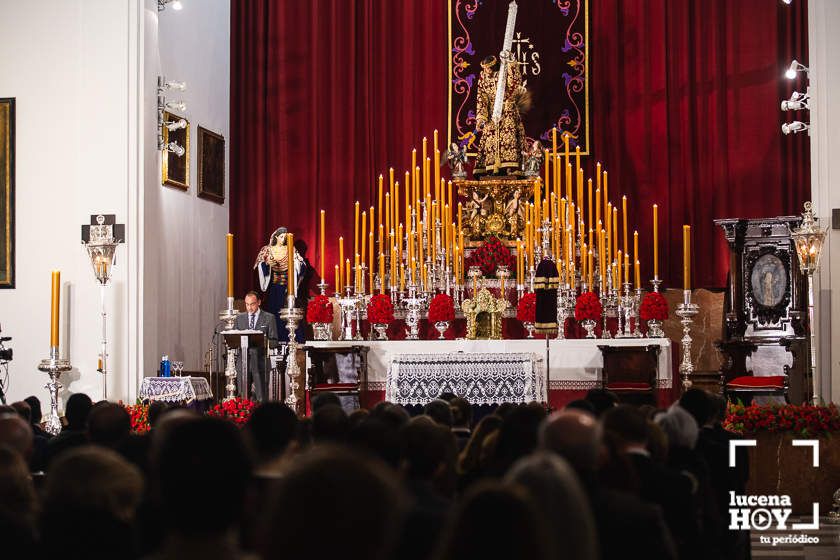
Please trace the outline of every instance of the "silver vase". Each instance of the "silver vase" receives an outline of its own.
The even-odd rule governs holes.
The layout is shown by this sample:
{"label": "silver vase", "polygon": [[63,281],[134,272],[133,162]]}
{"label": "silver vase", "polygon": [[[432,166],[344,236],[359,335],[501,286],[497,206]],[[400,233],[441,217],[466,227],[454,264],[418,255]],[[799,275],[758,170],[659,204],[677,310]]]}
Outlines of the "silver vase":
{"label": "silver vase", "polygon": [[332,323],[327,323],[317,322],[313,324],[314,340],[319,341],[328,341],[332,340]]}
{"label": "silver vase", "polygon": [[523,322],[523,327],[527,330],[528,334],[526,338],[529,339],[534,339],[535,322]]}
{"label": "silver vase", "polygon": [[661,327],[663,323],[661,320],[653,319],[647,320],[648,329],[647,338],[664,338],[666,334],[662,331]]}
{"label": "silver vase", "polygon": [[445,340],[444,332],[449,328],[449,321],[437,321],[434,325],[439,334],[438,340]]}
{"label": "silver vase", "polygon": [[584,338],[589,339],[595,339],[596,337],[595,333],[596,321],[591,319],[585,319],[581,321],[581,325],[583,326],[586,331],[586,334]]}
{"label": "silver vase", "polygon": [[388,339],[387,335],[388,323],[374,323],[373,326],[374,329],[377,334],[376,340],[387,341]]}

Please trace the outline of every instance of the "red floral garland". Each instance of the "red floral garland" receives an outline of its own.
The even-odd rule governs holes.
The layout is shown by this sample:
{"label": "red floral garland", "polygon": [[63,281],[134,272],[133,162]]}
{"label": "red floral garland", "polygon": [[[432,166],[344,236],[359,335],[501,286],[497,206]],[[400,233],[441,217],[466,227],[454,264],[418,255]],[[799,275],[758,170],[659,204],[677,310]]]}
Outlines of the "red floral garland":
{"label": "red floral garland", "polygon": [[526,293],[519,301],[517,307],[517,319],[523,323],[527,322],[531,323],[535,322],[536,302],[536,293]]}
{"label": "red floral garland", "polygon": [[328,297],[323,295],[317,295],[308,302],[306,320],[310,323],[333,323],[333,307]]}
{"label": "red floral garland", "polygon": [[640,306],[639,312],[641,321],[655,320],[664,321],[668,318],[668,306],[667,302],[662,294],[658,292],[649,292],[644,297]]}
{"label": "red floral garland", "polygon": [[389,324],[394,321],[393,310],[393,306],[389,297],[383,294],[377,294],[372,297],[367,308],[368,321],[373,324]]}
{"label": "red floral garland", "polygon": [[445,321],[449,322],[454,320],[455,316],[454,304],[452,298],[446,294],[437,294],[432,299],[429,307],[428,316],[429,323]]}
{"label": "red floral garland", "polygon": [[600,321],[603,310],[601,303],[597,295],[593,292],[583,292],[577,299],[575,307],[575,318],[577,321],[590,320]]}
{"label": "red floral garland", "polygon": [[235,398],[215,405],[211,410],[206,413],[210,416],[216,417],[232,421],[237,426],[242,427],[247,422],[256,406],[255,402],[242,397]]}
{"label": "red floral garland", "polygon": [[767,432],[772,433],[789,432],[805,436],[813,436],[830,434],[840,431],[840,412],[835,404],[824,406],[802,405],[761,405],[753,404],[747,407],[741,403],[729,403],[727,414],[722,427],[732,432],[744,435],[754,435],[760,432]]}
{"label": "red floral garland", "polygon": [[496,236],[491,236],[477,249],[470,254],[465,260],[465,265],[467,272],[471,266],[478,266],[485,277],[495,277],[498,266],[503,265],[507,265],[512,271],[516,263],[515,258],[507,247]]}

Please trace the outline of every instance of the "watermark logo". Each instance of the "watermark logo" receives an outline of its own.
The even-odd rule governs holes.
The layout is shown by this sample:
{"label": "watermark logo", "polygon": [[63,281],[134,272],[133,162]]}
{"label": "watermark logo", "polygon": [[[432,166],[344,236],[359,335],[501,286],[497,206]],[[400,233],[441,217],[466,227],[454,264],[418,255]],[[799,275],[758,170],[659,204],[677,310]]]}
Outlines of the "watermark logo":
{"label": "watermark logo", "polygon": [[[729,497],[729,530],[782,531],[790,530],[795,531],[817,530],[819,526],[819,502],[812,503],[812,514],[810,522],[798,523],[789,523],[789,518],[793,512],[790,495],[740,495],[730,490]],[[787,534],[789,535],[760,536],[761,543],[776,545],[780,544],[815,544],[820,542],[817,536]],[[755,447],[758,440],[731,440],[729,447],[729,467],[736,467],[737,447]],[[808,440],[793,440],[792,445],[798,447],[812,447],[813,467],[819,467],[819,440],[812,439]]]}

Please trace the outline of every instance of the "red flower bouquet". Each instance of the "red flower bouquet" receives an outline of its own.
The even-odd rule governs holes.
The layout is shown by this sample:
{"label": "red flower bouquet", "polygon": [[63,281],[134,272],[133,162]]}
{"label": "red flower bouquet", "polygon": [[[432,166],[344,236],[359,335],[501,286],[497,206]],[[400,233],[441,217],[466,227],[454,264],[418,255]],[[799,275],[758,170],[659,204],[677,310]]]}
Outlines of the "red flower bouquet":
{"label": "red flower bouquet", "polygon": [[308,302],[306,320],[310,323],[333,323],[333,307],[328,297],[323,295],[317,295]]}
{"label": "red flower bouquet", "polygon": [[740,403],[736,404],[729,403],[727,414],[722,427],[732,432],[744,435],[754,435],[760,432],[790,432],[804,436],[816,436],[830,434],[840,431],[840,412],[835,404],[824,406],[802,405],[761,405],[753,404],[747,407]]}
{"label": "red flower bouquet", "polygon": [[507,247],[496,237],[492,236],[485,241],[481,246],[470,254],[465,260],[465,266],[467,271],[472,266],[478,266],[485,277],[495,277],[497,269],[499,265],[506,265],[512,270],[514,269],[516,262],[515,258]]}
{"label": "red flower bouquet", "polygon": [[454,304],[452,299],[449,295],[443,294],[437,294],[431,301],[428,313],[428,319],[430,323],[441,322],[450,322],[454,320],[455,316]]}
{"label": "red flower bouquet", "polygon": [[394,321],[393,306],[389,297],[383,294],[377,294],[372,297],[367,307],[368,321],[373,324],[389,324]]}
{"label": "red flower bouquet", "polygon": [[129,414],[131,423],[131,432],[135,434],[144,434],[150,430],[150,425],[148,417],[149,404],[144,404],[126,405],[120,402]]}
{"label": "red flower bouquet", "polygon": [[578,322],[585,320],[600,320],[603,311],[601,303],[597,295],[593,292],[583,292],[577,299],[575,307],[575,318]]}
{"label": "red flower bouquet", "polygon": [[536,300],[536,294],[532,293],[526,293],[519,301],[517,307],[517,314],[516,318],[520,321],[524,323],[526,322],[531,323],[535,322]]}
{"label": "red flower bouquet", "polygon": [[668,306],[667,302],[662,294],[658,292],[649,292],[644,297],[640,306],[639,312],[641,321],[655,320],[664,321],[668,318]]}
{"label": "red flower bouquet", "polygon": [[249,418],[257,404],[252,401],[242,397],[237,397],[233,399],[216,405],[207,413],[209,416],[216,417],[232,421],[236,426],[243,427]]}

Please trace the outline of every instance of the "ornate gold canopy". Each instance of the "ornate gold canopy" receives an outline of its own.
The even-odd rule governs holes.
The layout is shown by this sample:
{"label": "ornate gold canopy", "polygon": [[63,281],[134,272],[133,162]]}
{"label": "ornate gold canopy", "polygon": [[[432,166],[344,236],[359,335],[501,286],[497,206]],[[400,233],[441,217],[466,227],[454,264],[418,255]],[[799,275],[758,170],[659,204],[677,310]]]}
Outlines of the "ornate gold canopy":
{"label": "ornate gold canopy", "polygon": [[505,300],[494,297],[487,288],[481,288],[474,298],[463,301],[462,308],[467,320],[467,326],[466,339],[492,339],[497,340],[502,338],[502,314],[507,304]]}

